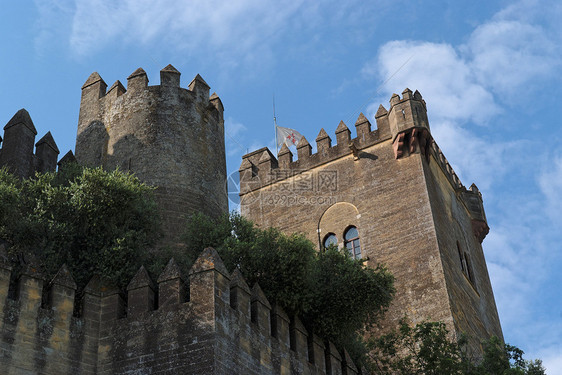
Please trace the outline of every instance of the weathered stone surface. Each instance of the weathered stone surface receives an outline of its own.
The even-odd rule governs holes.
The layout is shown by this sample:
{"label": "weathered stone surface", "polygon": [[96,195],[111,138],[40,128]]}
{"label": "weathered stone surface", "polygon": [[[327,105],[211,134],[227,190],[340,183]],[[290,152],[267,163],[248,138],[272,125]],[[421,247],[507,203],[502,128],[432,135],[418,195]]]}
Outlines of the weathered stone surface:
{"label": "weathered stone surface", "polygon": [[9,121],[4,128],[4,137],[0,137],[0,141],[3,142],[0,151],[0,167],[5,166],[18,177],[25,178],[32,176],[36,172],[40,172],[55,171],[59,152],[58,148],[50,132],[44,136],[35,144],[36,152],[33,152],[34,148],[35,139],[37,132],[29,113],[24,109],[20,109]]}
{"label": "weathered stone surface", "polygon": [[63,166],[68,163],[75,163],[76,161],[76,159],[73,152],[70,150],[59,160],[57,164],[59,167]]}
{"label": "weathered stone surface", "polygon": [[65,263],[59,270],[51,282],[52,284],[57,285],[63,286],[70,289],[76,289],[77,287],[75,282],[66,265]]}
{"label": "weathered stone surface", "polygon": [[99,81],[94,80],[82,90],[76,149],[76,158],[79,163],[90,166],[102,166],[106,169],[119,169],[133,172],[141,181],[158,187],[155,193],[163,221],[166,236],[164,242],[170,244],[177,243],[183,228],[185,215],[199,211],[214,217],[227,212],[226,177],[226,166],[224,144],[224,123],[220,101],[216,96],[211,100],[208,94],[208,86],[198,74],[188,89],[179,87],[179,72],[170,65],[161,70],[162,86],[147,86],[146,72],[140,67],[128,77],[128,89],[119,95],[107,95],[94,87]]}
{"label": "weathered stone surface", "polygon": [[230,276],[222,260],[214,248],[210,247],[204,249],[191,268],[189,273],[190,275],[211,270],[215,270],[225,276]]}

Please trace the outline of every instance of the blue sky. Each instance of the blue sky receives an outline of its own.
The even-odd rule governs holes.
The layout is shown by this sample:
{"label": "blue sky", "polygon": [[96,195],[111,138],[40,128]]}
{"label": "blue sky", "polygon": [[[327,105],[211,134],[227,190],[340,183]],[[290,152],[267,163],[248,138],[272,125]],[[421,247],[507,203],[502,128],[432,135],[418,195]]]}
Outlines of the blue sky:
{"label": "blue sky", "polygon": [[140,66],[147,71],[151,84],[159,84],[159,70],[171,62],[181,73],[184,88],[198,72],[219,95],[225,105],[227,160],[229,173],[237,171],[242,153],[267,145],[273,148],[272,99],[274,93],[279,125],[295,128],[313,142],[322,126],[331,136],[341,119],[351,127],[361,111],[371,120],[379,104],[387,106],[392,92],[401,93],[404,88],[418,89],[426,99],[432,134],[466,186],[475,182],[482,191],[491,232],[483,244],[506,341],[521,347],[529,358],[542,357],[550,374],[562,374],[562,318],[561,277],[562,157],[559,110],[561,106],[562,3],[551,1],[433,1],[335,1],[275,0],[195,1],[165,0],[87,1],[40,0],[2,3],[0,31],[0,123],[4,124],[23,106],[29,111],[41,136],[50,129],[63,155],[74,147],[81,86],[91,72],[98,71],[109,86],[118,79],[126,83],[126,77]]}

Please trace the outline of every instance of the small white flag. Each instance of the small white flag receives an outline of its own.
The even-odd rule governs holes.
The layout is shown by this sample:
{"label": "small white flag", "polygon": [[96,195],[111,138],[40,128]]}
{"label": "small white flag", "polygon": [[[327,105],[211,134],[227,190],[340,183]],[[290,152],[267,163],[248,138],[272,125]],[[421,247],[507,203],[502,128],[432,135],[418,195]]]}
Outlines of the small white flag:
{"label": "small white flag", "polygon": [[296,146],[300,140],[303,136],[298,132],[296,130],[279,126],[276,126],[277,138],[277,147],[279,148],[284,142],[288,147],[292,146]]}

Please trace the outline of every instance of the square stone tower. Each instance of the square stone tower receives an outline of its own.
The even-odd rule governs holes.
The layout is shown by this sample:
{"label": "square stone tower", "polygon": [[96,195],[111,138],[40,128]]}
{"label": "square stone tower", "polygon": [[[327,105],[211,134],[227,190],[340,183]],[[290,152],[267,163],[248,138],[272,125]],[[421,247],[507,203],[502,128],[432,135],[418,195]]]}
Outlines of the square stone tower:
{"label": "square stone tower", "polygon": [[426,104],[419,93],[406,89],[401,97],[393,94],[388,112],[381,104],[376,115],[377,130],[372,130],[367,118],[361,113],[355,125],[358,137],[351,139],[349,128],[341,121],[336,130],[336,145],[332,145],[329,135],[322,129],[316,140],[318,153],[311,154],[311,146],[304,137],[297,146],[298,160],[294,161],[291,151],[284,145],[276,158],[266,147],[245,155],[240,168],[242,214],[262,227],[275,226],[288,233],[302,232],[321,249],[331,243],[347,248],[353,257],[362,258],[370,267],[382,262],[394,274],[397,294],[383,325],[394,325],[406,314],[414,323],[426,319],[445,322],[453,333],[467,332],[476,350],[480,340],[494,335],[503,337],[481,243],[489,230],[486,220],[481,195],[475,185],[465,188],[432,138],[427,117]]}

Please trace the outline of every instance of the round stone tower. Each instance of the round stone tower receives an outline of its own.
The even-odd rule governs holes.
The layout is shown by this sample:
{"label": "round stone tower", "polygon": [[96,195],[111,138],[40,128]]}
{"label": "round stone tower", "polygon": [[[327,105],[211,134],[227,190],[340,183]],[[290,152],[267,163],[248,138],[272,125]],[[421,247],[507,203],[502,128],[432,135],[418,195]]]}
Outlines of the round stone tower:
{"label": "round stone tower", "polygon": [[183,230],[186,215],[199,211],[212,216],[228,212],[226,185],[226,169],[224,135],[223,104],[216,94],[209,96],[209,85],[198,75],[192,80],[187,89],[180,87],[180,73],[171,64],[160,71],[161,86],[148,86],[148,79],[144,70],[140,67],[127,78],[127,90],[118,80],[109,88],[97,72],[92,73],[83,86],[80,109],[76,146],[76,159],[81,164],[89,166],[101,166],[109,170],[117,168],[124,171],[131,171],[142,181],[150,185],[157,186],[156,197],[161,214],[166,243],[176,243]]}

